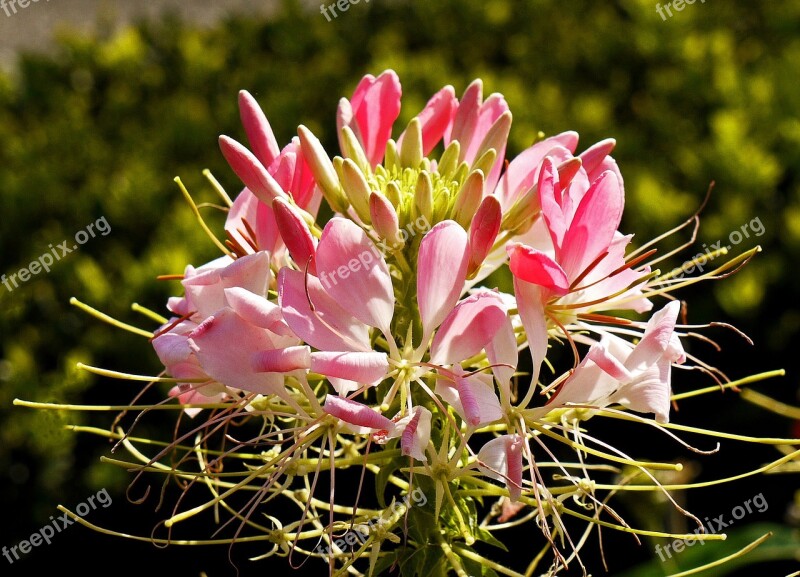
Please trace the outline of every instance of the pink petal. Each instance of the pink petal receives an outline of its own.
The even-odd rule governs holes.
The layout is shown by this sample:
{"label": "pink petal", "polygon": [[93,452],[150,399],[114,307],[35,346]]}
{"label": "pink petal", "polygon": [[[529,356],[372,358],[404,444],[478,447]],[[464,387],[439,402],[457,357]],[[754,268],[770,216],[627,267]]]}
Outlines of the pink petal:
{"label": "pink petal", "polygon": [[187,361],[192,353],[191,349],[188,342],[188,336],[171,332],[167,332],[161,334],[152,340],[152,345],[162,364],[169,370],[170,366]]}
{"label": "pink petal", "polygon": [[392,282],[388,267],[382,256],[365,232],[351,220],[336,217],[330,220],[323,231],[317,250],[317,267],[319,279],[327,292],[335,299],[353,316],[368,325],[379,328],[384,334],[389,334],[394,308],[394,296]]}
{"label": "pink petal", "polygon": [[479,353],[493,338],[507,317],[503,301],[497,293],[486,290],[482,290],[461,301],[446,318],[434,337],[431,347],[431,364],[448,365],[463,361]]}
{"label": "pink petal", "polygon": [[[248,252],[255,252],[262,250],[273,253],[280,242],[280,238],[272,209],[267,205],[259,200],[249,189],[245,188],[238,196],[229,210],[225,225],[226,232],[244,249]],[[255,233],[254,239],[249,230]],[[245,226],[245,220],[249,226]]]}
{"label": "pink petal", "polygon": [[520,280],[540,286],[559,295],[563,295],[569,293],[569,279],[558,263],[541,251],[515,242],[507,247],[510,256],[509,267],[514,277]]}
{"label": "pink petal", "polygon": [[392,432],[395,426],[393,422],[371,408],[358,402],[332,395],[327,395],[323,408],[325,412],[332,415],[353,426],[354,431],[361,434],[376,431],[387,431]]}
{"label": "pink petal", "polygon": [[243,256],[221,269],[210,269],[182,281],[190,307],[202,317],[208,317],[227,304],[225,300],[224,289],[232,287],[241,287],[257,295],[263,296],[266,292],[270,277],[269,260],[268,254],[264,252],[259,252],[254,254]]}
{"label": "pink petal", "polygon": [[271,394],[286,395],[282,375],[258,373],[251,366],[252,355],[258,351],[276,348],[269,332],[249,324],[230,309],[225,308],[207,319],[190,334],[189,343],[205,372],[219,383],[238,389],[267,395]]}
{"label": "pink petal", "polygon": [[453,221],[448,220],[439,223],[432,228],[421,241],[418,256],[417,296],[420,314],[423,325],[423,336],[426,340],[435,328],[440,324],[455,305],[464,289],[469,256],[467,248],[468,242],[467,234],[462,227]]}
{"label": "pink petal", "polygon": [[239,94],[239,102],[240,117],[255,157],[267,168],[279,154],[279,147],[269,123],[261,108],[251,94],[243,89]]}
{"label": "pink petal", "polygon": [[506,463],[507,465],[507,479],[506,484],[509,490],[509,495],[512,502],[516,502],[521,495],[523,466],[522,457],[523,439],[518,435],[514,434],[505,436]]}
{"label": "pink petal", "polygon": [[612,152],[615,147],[616,143],[615,139],[610,138],[601,141],[591,146],[579,155],[585,170],[590,175],[599,167],[608,155]]}
{"label": "pink petal", "polygon": [[283,348],[260,351],[253,354],[251,358],[251,365],[254,371],[258,372],[273,373],[286,373],[297,370],[304,370],[310,368],[311,364],[311,354],[309,346],[291,346]]}
{"label": "pink petal", "polygon": [[541,164],[545,156],[549,155],[555,146],[560,146],[574,152],[578,142],[578,134],[574,132],[565,132],[536,143],[521,153],[510,162],[506,171],[498,183],[495,193],[500,201],[505,214],[522,194],[533,186],[540,171]]}
{"label": "pink petal", "polygon": [[388,358],[385,353],[377,352],[338,352],[323,351],[311,353],[311,371],[316,373],[376,386],[385,378],[389,368]]}
{"label": "pink petal", "polygon": [[552,159],[548,157],[543,161],[538,183],[539,200],[543,217],[551,237],[557,256],[563,244],[569,224],[569,218],[572,212],[570,204],[570,198],[568,194],[564,194],[560,184],[558,172]]}
{"label": "pink petal", "polygon": [[397,74],[391,70],[386,70],[376,78],[371,75],[364,76],[356,89],[350,102],[355,122],[359,130],[355,133],[360,136],[364,150],[373,168],[382,161],[387,141],[391,136],[392,127],[399,114],[400,109],[401,87]]}
{"label": "pink petal", "polygon": [[306,223],[298,212],[287,202],[281,199],[275,199],[272,207],[275,214],[276,223],[282,238],[294,261],[301,270],[305,270],[307,265],[310,274],[316,275],[316,264],[315,257],[317,244]]}
{"label": "pink petal", "polygon": [[624,203],[624,193],[617,178],[613,172],[608,171],[602,174],[591,186],[579,204],[568,230],[564,237],[559,262],[570,280],[577,278],[589,264],[596,260],[598,256],[607,251],[615,235],[621,219]]}
{"label": "pink petal", "polygon": [[[278,280],[279,302],[285,320],[292,330],[296,334],[304,341],[319,350],[345,351],[372,351],[367,326],[354,318],[337,303],[323,288],[319,280],[315,277],[284,267],[279,274]],[[309,297],[315,308],[313,312],[309,305]]]}
{"label": "pink petal", "polygon": [[[423,110],[417,116],[421,122],[423,143],[423,153],[426,157],[442,139],[447,131],[452,125],[458,105],[458,101],[452,86],[445,86],[430,98]],[[397,147],[400,151],[405,132],[397,139]]]}

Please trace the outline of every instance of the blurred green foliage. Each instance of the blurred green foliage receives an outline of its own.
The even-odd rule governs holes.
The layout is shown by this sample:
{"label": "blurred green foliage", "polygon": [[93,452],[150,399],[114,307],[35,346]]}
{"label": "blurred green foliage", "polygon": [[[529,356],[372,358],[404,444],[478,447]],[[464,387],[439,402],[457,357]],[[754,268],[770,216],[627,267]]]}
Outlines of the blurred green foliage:
{"label": "blurred green foliage", "polygon": [[[77,451],[78,437],[61,429],[64,422],[108,425],[109,415],[41,412],[10,407],[13,398],[61,402],[126,402],[136,393],[129,383],[98,383],[74,369],[76,360],[140,374],[160,370],[146,340],[110,329],[67,304],[71,295],[128,322],[153,329],[153,322],[129,310],[133,301],[162,312],[167,296],[180,291],[176,282],[156,282],[156,274],[181,273],[186,263],[200,264],[216,256],[214,247],[202,234],[171,178],[179,174],[199,202],[216,200],[200,171],[209,167],[233,196],[240,186],[221,158],[215,142],[219,132],[243,139],[236,108],[237,90],[249,89],[261,103],[281,143],[289,141],[300,122],[307,125],[335,151],[335,109],[339,96],[349,95],[362,75],[394,67],[404,84],[402,122],[407,122],[442,84],[453,84],[459,94],[474,77],[483,77],[485,90],[504,93],[514,114],[510,152],[519,152],[541,132],[580,131],[582,148],[609,135],[618,139],[615,155],[625,176],[628,202],[623,229],[645,240],[685,220],[698,207],[711,181],[717,186],[703,217],[698,247],[664,265],[670,268],[757,217],[764,225],[764,235],[743,240],[733,253],[761,244],[767,250],[735,277],[713,286],[715,300],[701,296],[700,322],[724,315],[750,329],[771,357],[779,360],[799,334],[800,316],[795,302],[800,276],[790,273],[800,254],[800,93],[796,88],[800,57],[800,1],[758,3],[736,0],[691,5],[663,22],[652,0],[576,1],[568,4],[554,0],[377,1],[355,5],[332,22],[289,1],[269,22],[233,18],[201,31],[167,17],[156,23],[143,23],[108,37],[62,36],[54,56],[25,55],[15,74],[0,79],[0,273],[13,273],[102,215],[113,229],[107,237],[99,236],[11,293],[0,286],[0,468],[9,501],[35,496],[47,511],[73,475],[96,487],[122,482],[123,474],[91,466],[103,448],[94,442]],[[223,217],[209,208],[205,213],[218,231]]]}

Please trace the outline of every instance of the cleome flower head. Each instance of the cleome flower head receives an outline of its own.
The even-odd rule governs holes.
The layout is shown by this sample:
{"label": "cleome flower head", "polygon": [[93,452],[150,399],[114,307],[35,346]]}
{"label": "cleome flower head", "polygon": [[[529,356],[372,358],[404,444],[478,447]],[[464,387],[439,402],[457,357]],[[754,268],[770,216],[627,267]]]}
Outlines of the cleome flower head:
{"label": "cleome flower head", "polygon": [[[222,153],[245,187],[229,205],[221,258],[196,268],[188,266],[181,278],[184,295],[168,301],[170,314],[151,338],[172,390],[193,424],[152,458],[132,449],[150,467],[168,467],[187,487],[208,486],[213,496],[202,505],[174,513],[164,522],[167,528],[210,509],[230,513],[216,532],[231,531],[229,543],[254,530],[268,545],[263,556],[303,554],[325,560],[331,574],[380,572],[397,564],[415,563],[413,572],[483,574],[481,564],[519,576],[485,559],[472,546],[478,540],[494,543],[502,528],[533,522],[550,549],[548,575],[580,561],[579,552],[595,524],[636,534],[606,502],[627,484],[607,472],[625,465],[641,470],[660,489],[650,469],[681,469],[679,464],[640,462],[588,433],[588,418],[625,415],[635,423],[660,427],[670,419],[672,367],[695,368],[717,376],[719,372],[683,351],[690,327],[679,323],[681,304],[668,294],[679,287],[652,268],[650,245],[628,253],[633,236],[620,231],[625,187],[608,138],[578,153],[578,134],[569,131],[537,142],[513,157],[505,154],[513,116],[501,94],[484,95],[480,79],[470,84],[459,98],[450,85],[439,90],[404,128],[395,126],[401,109],[401,84],[394,71],[363,77],[351,97],[340,100],[335,121],[340,154],[331,156],[311,131],[300,124],[297,137],[280,150],[264,113],[248,92],[238,96],[248,147],[224,135],[219,142]],[[560,348],[573,356],[573,366],[558,370],[549,355]],[[572,537],[568,515],[587,522],[583,537]],[[325,223],[315,218],[323,198],[335,215]],[[513,292],[505,292],[488,279],[513,278]],[[362,497],[367,473],[375,477],[376,494]],[[663,295],[670,300],[644,319]],[[706,275],[714,279],[729,270],[724,267]],[[589,456],[603,466],[586,467]]]}

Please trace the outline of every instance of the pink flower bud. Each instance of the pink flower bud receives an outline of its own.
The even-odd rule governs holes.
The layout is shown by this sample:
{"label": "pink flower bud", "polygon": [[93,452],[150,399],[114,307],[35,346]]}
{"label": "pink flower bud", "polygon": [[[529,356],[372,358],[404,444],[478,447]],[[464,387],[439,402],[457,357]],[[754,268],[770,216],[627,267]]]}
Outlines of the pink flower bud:
{"label": "pink flower bud", "polygon": [[288,202],[282,199],[276,199],[273,205],[277,227],[283,240],[298,268],[304,270],[308,262],[308,270],[310,274],[317,275],[315,257],[317,244],[306,223],[297,210]]}
{"label": "pink flower bud", "polygon": [[469,253],[468,278],[474,277],[492,248],[499,232],[502,218],[501,207],[496,197],[489,195],[483,199],[470,225],[469,234]]}

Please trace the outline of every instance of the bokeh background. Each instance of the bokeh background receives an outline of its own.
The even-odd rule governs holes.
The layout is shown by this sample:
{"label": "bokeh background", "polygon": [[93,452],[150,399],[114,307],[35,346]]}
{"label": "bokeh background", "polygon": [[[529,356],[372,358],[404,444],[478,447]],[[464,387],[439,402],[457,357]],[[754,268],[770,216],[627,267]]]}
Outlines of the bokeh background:
{"label": "bokeh background", "polygon": [[[722,328],[710,332],[724,350],[696,344],[694,349],[733,378],[784,367],[787,376],[756,385],[757,390],[797,407],[800,273],[800,2],[701,1],[662,19],[653,0],[433,0],[364,0],[329,22],[314,3],[213,1],[149,3],[142,11],[123,1],[56,0],[34,3],[10,16],[0,12],[0,273],[10,274],[103,216],[112,232],[93,239],[13,292],[0,285],[0,543],[11,547],[47,523],[59,503],[73,507],[105,487],[113,497],[113,506],[92,513],[90,521],[146,537],[164,513],[155,513],[156,495],[135,506],[147,483],[126,492],[131,475],[99,460],[111,447],[98,437],[64,431],[66,423],[108,427],[114,414],[40,411],[11,406],[14,398],[50,402],[111,404],[129,402],[137,385],[95,377],[75,370],[77,361],[123,371],[155,374],[160,368],[146,339],[114,329],[68,305],[73,295],[121,320],[152,329],[154,323],[130,309],[133,301],[159,311],[180,285],[154,278],[216,257],[172,180],[178,174],[199,201],[215,200],[201,169],[209,168],[232,195],[241,187],[220,156],[215,140],[221,132],[243,139],[235,102],[238,89],[249,89],[261,103],[280,142],[287,142],[303,122],[335,150],[335,107],[340,96],[349,96],[363,74],[394,68],[404,84],[403,125],[441,85],[452,84],[459,94],[475,76],[483,78],[486,92],[504,93],[514,115],[509,151],[520,152],[541,133],[579,130],[582,147],[613,135],[628,197],[623,227],[641,242],[673,227],[695,213],[712,181],[716,183],[695,246],[664,264],[671,268],[756,219],[764,227],[733,248],[734,255],[760,244],[764,250],[744,270],[723,281],[692,286],[685,293],[692,322],[729,321],[752,336],[754,347]],[[666,564],[653,557],[653,542],[603,532],[611,575],[662,575],[725,555],[770,529],[774,538],[745,559],[777,576],[799,569],[797,472],[749,478],[733,484],[678,495],[700,518],[717,516],[761,492],[770,508],[737,522],[727,543],[694,547]],[[11,566],[0,557],[0,575],[62,570],[88,575],[235,575],[226,549],[167,548],[109,537],[75,526]],[[624,443],[636,455],[687,462],[687,477],[703,480],[741,473],[781,456],[774,448],[725,441],[715,457],[696,456],[659,436],[592,421],[593,431]],[[797,420],[758,408],[730,392],[681,403],[674,421],[755,436],[799,436]],[[657,500],[618,503],[632,523],[655,528],[677,523]],[[248,549],[232,549],[242,575],[291,575],[286,559],[247,563]],[[714,384],[708,377],[680,374],[677,391]],[[529,557],[538,534],[507,537]],[[754,568],[734,563],[708,574],[750,575]],[[603,574],[596,543],[585,551],[593,574]],[[198,539],[208,537],[214,528],[199,521],[186,530]],[[323,565],[308,563],[296,575],[323,575]],[[156,419],[136,429],[140,436],[167,424]],[[707,449],[712,441],[688,435],[687,439]],[[209,211],[209,222],[221,228],[221,217]],[[499,557],[514,566],[514,554]]]}

